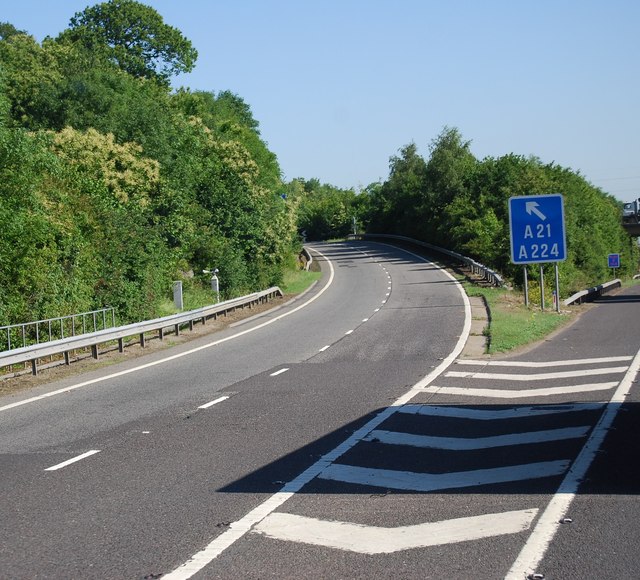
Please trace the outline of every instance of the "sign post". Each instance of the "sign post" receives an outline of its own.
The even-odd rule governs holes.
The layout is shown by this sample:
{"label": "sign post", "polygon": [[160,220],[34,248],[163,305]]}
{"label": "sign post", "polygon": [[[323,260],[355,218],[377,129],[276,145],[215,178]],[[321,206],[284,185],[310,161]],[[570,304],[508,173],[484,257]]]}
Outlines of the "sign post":
{"label": "sign post", "polygon": [[613,269],[613,276],[615,277],[616,273],[616,269],[620,268],[620,254],[609,254],[608,257],[608,267]]}
{"label": "sign post", "polygon": [[[527,264],[540,264],[541,306],[544,311],[544,285],[542,264],[552,262],[558,262],[566,260],[566,240],[563,197],[560,193],[551,195],[518,196],[509,198],[509,220],[510,226],[511,260],[514,264],[520,264],[526,267]],[[559,312],[559,294],[556,286],[556,308]],[[525,287],[525,295],[528,296],[528,289]]]}

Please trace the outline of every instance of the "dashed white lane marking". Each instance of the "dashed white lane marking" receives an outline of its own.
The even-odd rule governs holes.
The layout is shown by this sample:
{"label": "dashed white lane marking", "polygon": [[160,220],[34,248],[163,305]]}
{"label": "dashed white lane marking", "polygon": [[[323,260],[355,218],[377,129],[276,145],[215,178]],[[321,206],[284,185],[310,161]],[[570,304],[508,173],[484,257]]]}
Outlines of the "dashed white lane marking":
{"label": "dashed white lane marking", "polygon": [[221,397],[202,405],[197,408],[200,409],[206,409],[210,407],[220,403],[230,398],[229,396],[221,396]]}
{"label": "dashed white lane marking", "polygon": [[483,397],[504,398],[508,399],[517,398],[524,398],[548,396],[572,394],[577,393],[598,391],[611,389],[617,386],[618,382],[609,382],[605,383],[587,384],[581,385],[531,389],[514,390],[447,387],[430,386],[423,389],[424,392],[435,393],[442,393],[476,397]]}
{"label": "dashed white lane marking", "polygon": [[474,438],[425,436],[408,433],[379,430],[372,431],[364,440],[378,442],[383,444],[408,446],[420,448],[455,450],[475,450],[518,445],[533,444],[586,437],[590,426],[580,426],[522,433]]}
{"label": "dashed white lane marking", "polygon": [[542,406],[523,406],[492,410],[458,407],[449,407],[420,404],[408,404],[399,409],[399,413],[478,420],[506,420],[526,417],[575,412],[581,412],[599,410],[604,407],[606,403],[576,403],[574,404],[566,404]]}
{"label": "dashed white lane marking", "polygon": [[624,366],[622,367],[612,367],[571,371],[567,371],[546,373],[524,374],[502,373],[483,373],[456,371],[449,371],[443,376],[451,378],[471,378],[481,380],[533,381],[569,378],[599,375],[623,373],[627,371],[628,367]]}
{"label": "dashed white lane marking", "polygon": [[0,407],[0,412],[31,403],[50,397],[69,392],[94,384],[102,382],[172,361],[218,345],[263,328],[297,312],[304,308],[316,300],[332,285],[335,274],[333,265],[330,260],[320,252],[313,248],[311,248],[325,259],[329,266],[330,271],[329,278],[326,285],[308,300],[295,308],[255,326],[232,335],[194,348],[183,352],[129,369],[80,383],[54,391],[5,405]]}
{"label": "dashed white lane marking", "polygon": [[349,330],[345,332],[345,335],[349,335],[353,333],[355,331],[353,330]]}
{"label": "dashed white lane marking", "polygon": [[83,459],[100,452],[100,450],[91,450],[80,455],[58,464],[45,469],[45,471],[53,471],[58,470]]}
{"label": "dashed white lane marking", "polygon": [[287,367],[279,370],[270,374],[271,377],[274,377],[284,373],[288,371],[290,369]]}
{"label": "dashed white lane marking", "polygon": [[366,318],[361,321],[364,323],[368,321],[370,319]]}
{"label": "dashed white lane marking", "polygon": [[360,467],[334,463],[327,467],[318,477],[322,479],[375,487],[399,490],[425,492],[449,489],[472,487],[491,484],[519,481],[561,475],[567,471],[571,462],[567,460],[554,460],[556,461],[539,462],[495,468],[434,474]]}
{"label": "dashed white lane marking", "polygon": [[377,527],[338,521],[327,521],[286,513],[272,513],[255,527],[253,531],[275,539],[298,542],[366,554],[392,553],[403,550],[455,543],[502,535],[519,533],[528,529],[537,514],[537,509],[524,510],[481,515],[393,528]]}
{"label": "dashed white lane marking", "polygon": [[318,350],[320,351],[318,352],[323,352],[330,348],[331,345],[326,345]]}
{"label": "dashed white lane marking", "polygon": [[520,580],[534,572],[547,550],[558,528],[558,523],[566,514],[577,492],[580,485],[603,442],[619,410],[630,391],[636,376],[640,369],[640,351],[638,351],[633,360],[628,370],[605,409],[585,445],[578,456],[547,507],[542,514],[529,538],[506,576],[504,580]]}
{"label": "dashed white lane marking", "polygon": [[[464,324],[458,340],[451,353],[433,370],[391,405],[384,409],[334,449],[322,457],[314,464],[257,507],[235,522],[230,525],[229,529],[213,539],[210,543],[183,564],[168,574],[163,576],[164,580],[187,580],[201,570],[247,533],[258,523],[272,513],[326,468],[358,443],[369,433],[390,417],[440,375],[459,356],[469,335],[471,327],[471,308],[469,299],[459,283],[444,269],[443,274],[453,281],[459,291],[464,307]],[[429,262],[415,253],[404,251],[422,261]]]}
{"label": "dashed white lane marking", "polygon": [[495,360],[486,360],[458,359],[455,364],[482,366],[500,366],[515,367],[540,368],[566,366],[573,366],[589,364],[602,364],[609,363],[624,362],[632,360],[633,356],[621,356],[617,357],[608,357],[584,359],[566,360],[538,362],[515,361]]}

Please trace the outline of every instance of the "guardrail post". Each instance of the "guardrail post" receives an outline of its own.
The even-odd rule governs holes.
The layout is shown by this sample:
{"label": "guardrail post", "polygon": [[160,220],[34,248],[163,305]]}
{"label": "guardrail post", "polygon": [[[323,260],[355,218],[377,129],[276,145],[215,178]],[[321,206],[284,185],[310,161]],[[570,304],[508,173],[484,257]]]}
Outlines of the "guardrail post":
{"label": "guardrail post", "polygon": [[145,348],[145,337],[144,333],[140,333],[140,344],[141,348]]}
{"label": "guardrail post", "polygon": [[91,350],[92,358],[95,358],[93,359],[98,360],[98,346],[99,345],[95,344],[91,346]]}
{"label": "guardrail post", "polygon": [[35,377],[38,373],[37,364],[37,359],[32,359],[31,361],[32,373]]}
{"label": "guardrail post", "polygon": [[69,366],[70,364],[70,358],[68,350],[63,353],[65,365]]}
{"label": "guardrail post", "polygon": [[120,353],[123,353],[124,351],[124,343],[123,338],[119,338],[118,341],[118,349]]}

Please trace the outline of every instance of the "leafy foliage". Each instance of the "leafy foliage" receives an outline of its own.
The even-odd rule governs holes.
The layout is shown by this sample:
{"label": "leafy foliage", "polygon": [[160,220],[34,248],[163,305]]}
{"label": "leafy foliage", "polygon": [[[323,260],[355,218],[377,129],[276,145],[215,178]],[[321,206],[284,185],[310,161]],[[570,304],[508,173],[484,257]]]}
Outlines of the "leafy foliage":
{"label": "leafy foliage", "polygon": [[255,290],[280,282],[298,244],[296,229],[297,200],[281,198],[283,188],[277,159],[262,140],[249,107],[240,97],[226,90],[216,94],[183,90],[171,94],[167,81],[169,75],[192,69],[196,53],[178,31],[166,25],[154,10],[131,0],[112,0],[76,14],[69,29],[55,39],[47,38],[42,44],[5,22],[0,31],[0,323],[13,323],[114,305],[121,323],[155,316],[171,292],[172,280],[179,279],[208,288],[202,269],[218,267],[223,297]]}
{"label": "leafy foliage", "polygon": [[165,82],[173,75],[193,70],[197,56],[197,52],[188,40],[176,29],[165,24],[159,13],[150,7],[133,0],[110,0],[78,12],[71,18],[69,28],[60,35],[59,41],[79,44],[89,52],[97,52],[132,76],[155,79]]}
{"label": "leafy foliage", "polygon": [[457,129],[446,128],[431,144],[429,160],[425,160],[418,155],[414,143],[403,147],[398,156],[391,157],[389,178],[383,183],[368,189],[368,232],[395,233],[417,238],[468,255],[502,272],[519,284],[521,279],[521,268],[510,262],[508,199],[513,196],[562,193],[565,200],[566,227],[568,259],[560,263],[561,293],[567,295],[607,279],[607,254],[621,253],[622,275],[635,273],[638,262],[638,249],[620,226],[620,204],[613,198],[587,182],[580,174],[552,163],[546,164],[534,157],[527,158],[513,154],[478,161],[470,152],[470,143],[463,140]]}

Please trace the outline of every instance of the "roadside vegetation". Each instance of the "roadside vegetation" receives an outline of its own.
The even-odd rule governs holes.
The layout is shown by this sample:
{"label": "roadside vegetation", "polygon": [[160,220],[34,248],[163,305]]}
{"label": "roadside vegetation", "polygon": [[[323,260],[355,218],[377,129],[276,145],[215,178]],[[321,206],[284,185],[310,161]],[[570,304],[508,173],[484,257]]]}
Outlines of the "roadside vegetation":
{"label": "roadside vegetation", "polygon": [[[221,300],[280,284],[285,293],[298,293],[319,277],[317,273],[301,271],[298,256],[304,240],[339,239],[353,232],[399,234],[435,244],[470,256],[503,274],[518,289],[523,273],[510,262],[507,203],[510,196],[561,192],[565,197],[568,259],[560,264],[561,297],[608,279],[607,253],[621,254],[620,277],[630,277],[637,269],[638,249],[620,226],[620,203],[571,169],[511,153],[496,158],[476,159],[458,129],[446,127],[432,142],[426,159],[411,142],[390,158],[388,178],[358,190],[338,188],[314,178],[283,180],[277,157],[266,145],[249,105],[231,90],[209,92],[170,87],[175,74],[194,70],[198,55],[191,42],[150,7],[133,0],[109,0],[71,16],[67,30],[39,42],[10,23],[0,23],[0,326],[113,306],[122,324],[172,313],[172,281],[183,281],[185,308],[197,308],[214,300],[205,271],[218,267]],[[533,338],[558,316],[521,312],[513,305],[511,311]],[[493,325],[500,324],[498,291],[487,299],[497,301]],[[492,337],[492,350],[518,342],[507,338],[504,346]],[[535,285],[537,272],[530,272],[531,283]]]}
{"label": "roadside vegetation", "polygon": [[505,353],[540,340],[572,321],[577,314],[576,309],[563,308],[559,314],[553,308],[552,304],[543,312],[537,304],[526,308],[523,295],[520,291],[503,288],[492,288],[482,287],[469,283],[464,283],[465,290],[469,296],[482,296],[486,302],[490,313],[490,323],[485,332],[488,339],[487,344],[487,354]]}

